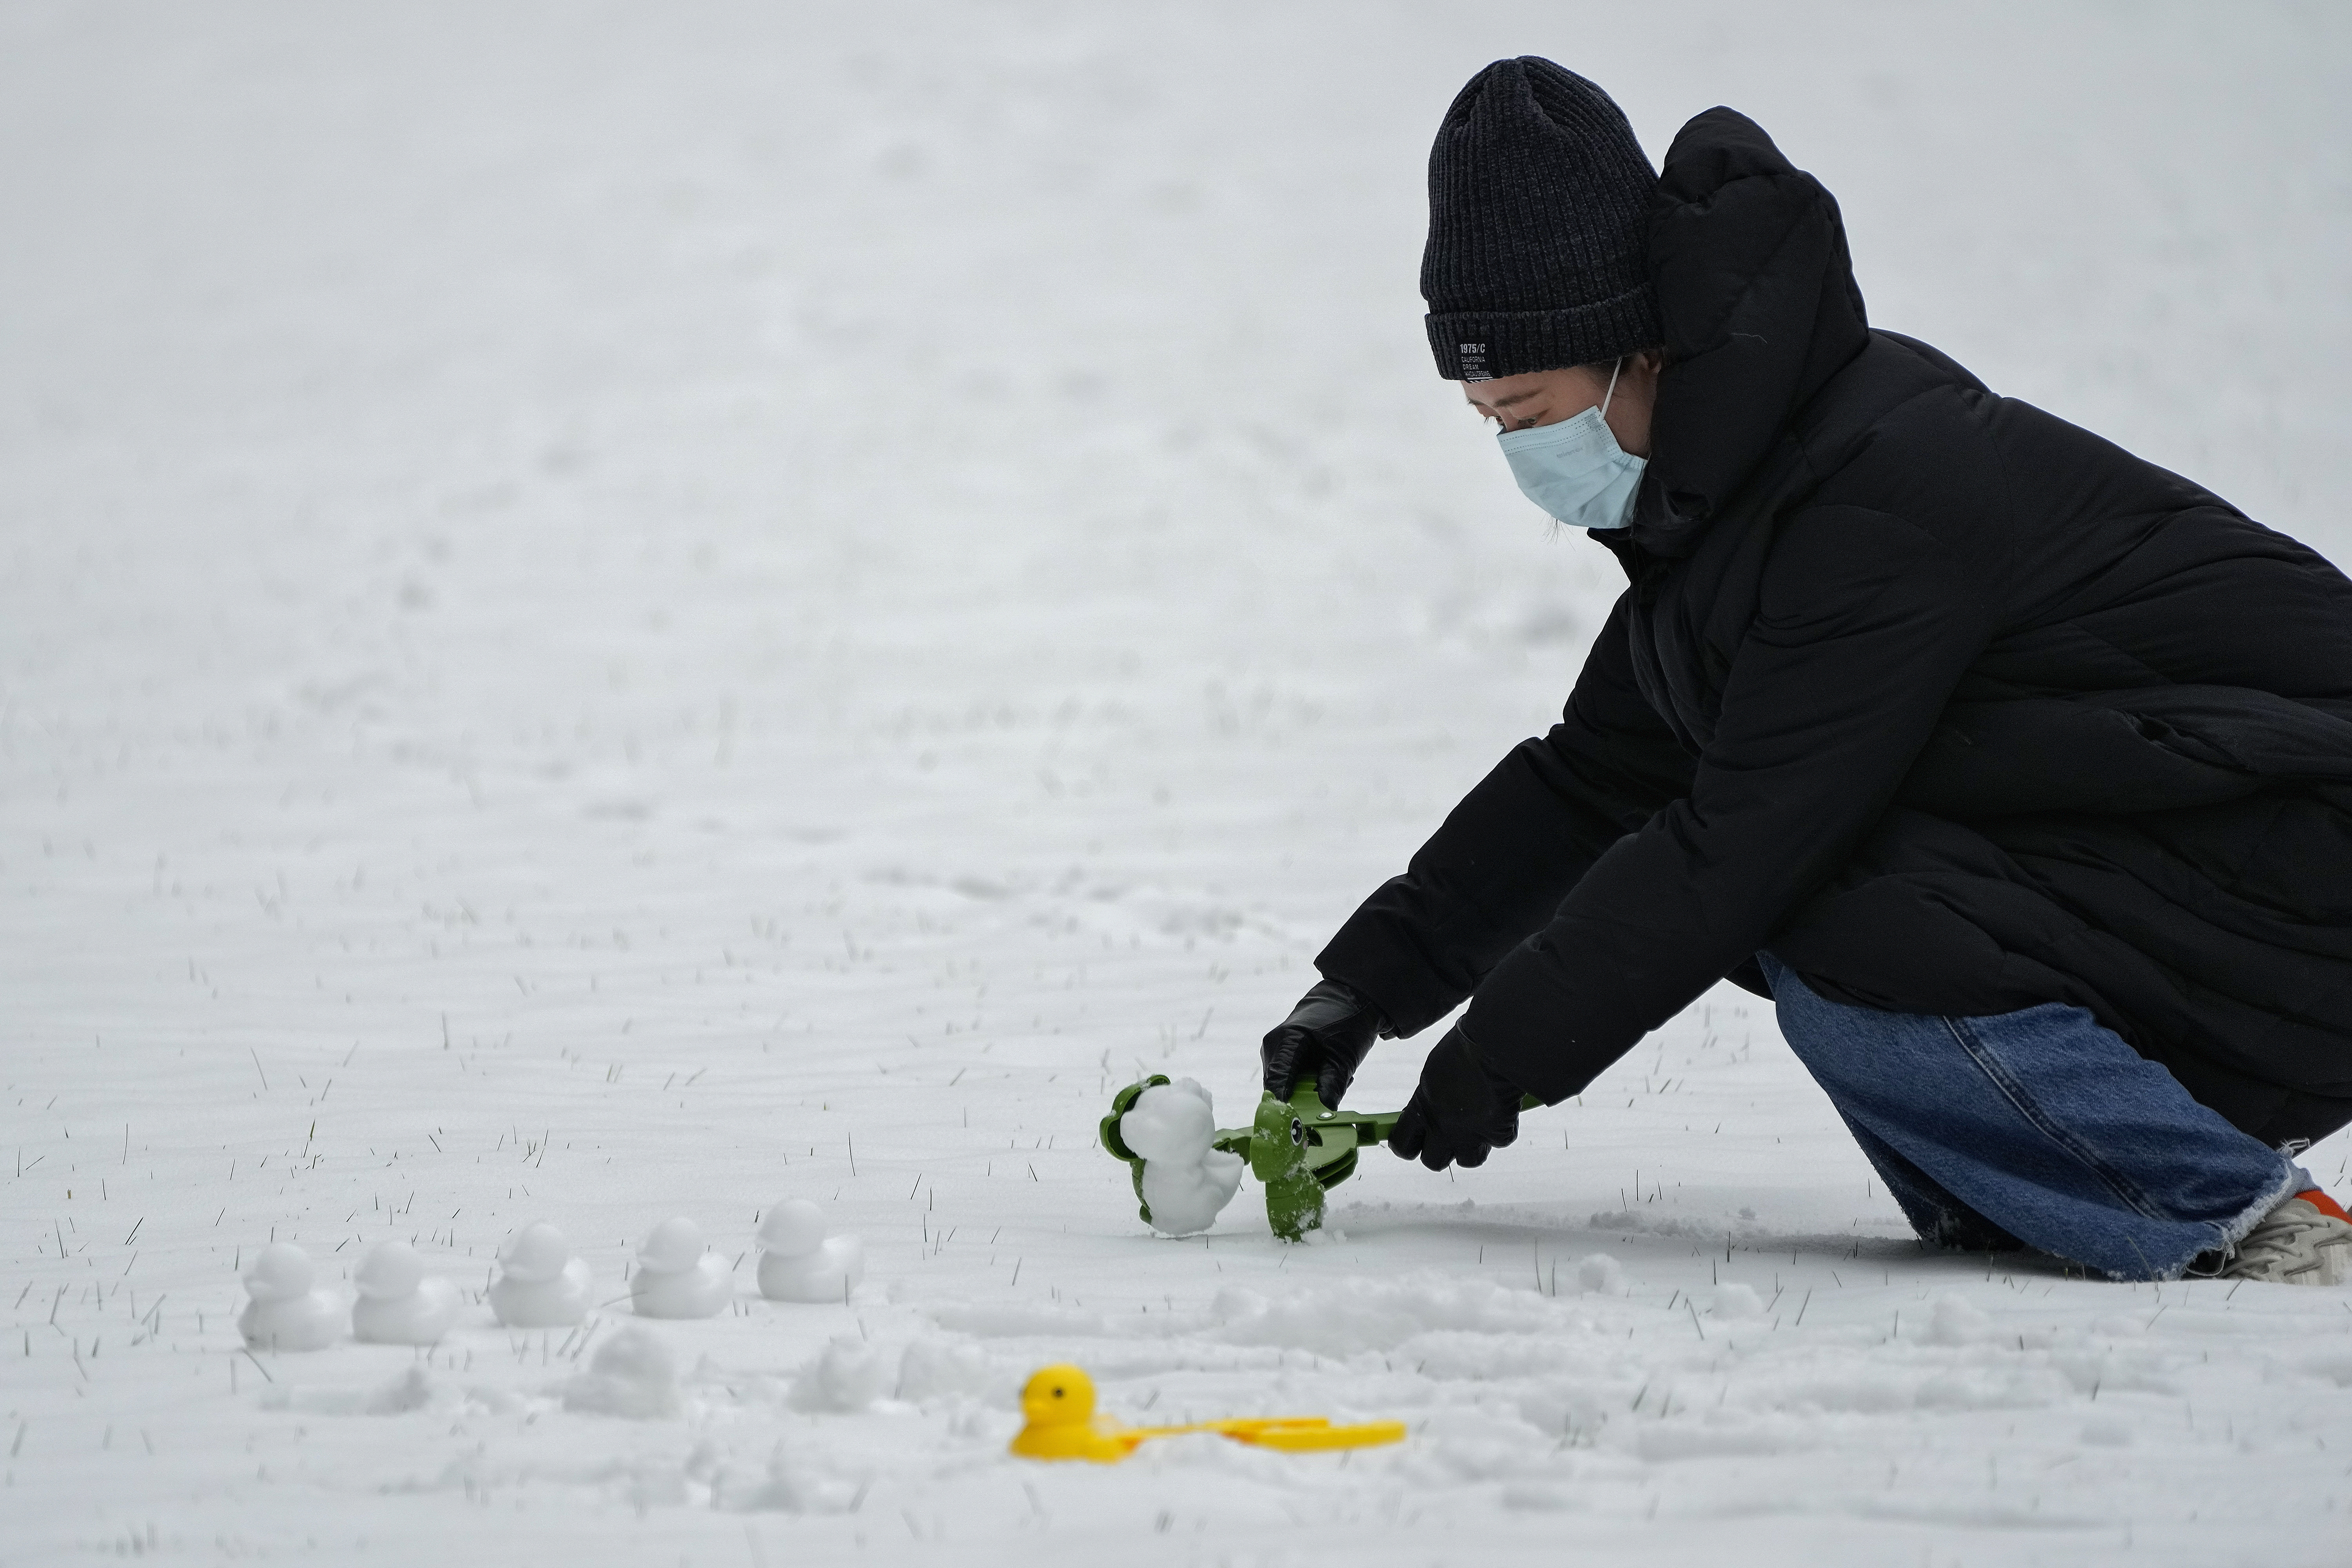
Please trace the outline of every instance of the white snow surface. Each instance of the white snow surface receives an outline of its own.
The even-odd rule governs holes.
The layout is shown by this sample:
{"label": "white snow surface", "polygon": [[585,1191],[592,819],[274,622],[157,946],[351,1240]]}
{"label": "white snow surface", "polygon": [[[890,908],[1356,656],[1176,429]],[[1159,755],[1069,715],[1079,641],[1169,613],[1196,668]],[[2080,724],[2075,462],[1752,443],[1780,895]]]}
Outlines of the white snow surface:
{"label": "white snow surface", "polygon": [[[1116,1088],[1155,1070],[1254,1097],[1256,1040],[1308,984],[1318,945],[1509,746],[1550,721],[1616,589],[1606,552],[1547,529],[1426,354],[1415,288],[1428,137],[1459,83],[1497,55],[1545,52],[1611,86],[1654,156],[1684,117],[1721,101],[1748,110],[1841,197],[1871,313],[2347,560],[2352,14],[2333,6],[806,4],[293,5],[22,0],[0,8],[0,966],[7,1004],[0,1218],[0,1563],[84,1561],[1301,1563],[1370,1551],[1401,1563],[2313,1564],[2352,1560],[2352,1293],[2264,1286],[2090,1284],[2038,1261],[1924,1254],[1756,1000],[1713,993],[1480,1170],[1440,1176],[1375,1152],[1339,1192],[1325,1246],[1277,1246],[1247,1191],[1205,1237],[1154,1238],[1093,1130]],[[845,1305],[734,1300],[706,1321],[633,1322],[634,1242],[682,1214],[735,1266],[775,1194],[805,1194],[866,1243],[868,1278]],[[391,1237],[467,1293],[440,1345],[246,1352],[239,1273],[272,1239],[301,1245],[327,1291]],[[1292,1457],[1188,1436],[1109,1468],[1008,1458],[1021,1380],[1066,1358],[1131,1422],[1280,1412],[1406,1420],[1405,1444]],[[579,1329],[502,1331],[481,1302],[502,1237],[542,1219],[578,1244],[597,1288]],[[1400,1105],[1431,1037],[1375,1050],[1350,1103]],[[2305,1157],[2343,1192],[2343,1138]]]}
{"label": "white snow surface", "polygon": [[1215,1127],[1213,1095],[1195,1079],[1186,1078],[1146,1088],[1118,1121],[1118,1138],[1144,1161],[1140,1192],[1153,1228],[1174,1237],[1207,1231],[1239,1188],[1244,1163],[1239,1156],[1213,1148]]}

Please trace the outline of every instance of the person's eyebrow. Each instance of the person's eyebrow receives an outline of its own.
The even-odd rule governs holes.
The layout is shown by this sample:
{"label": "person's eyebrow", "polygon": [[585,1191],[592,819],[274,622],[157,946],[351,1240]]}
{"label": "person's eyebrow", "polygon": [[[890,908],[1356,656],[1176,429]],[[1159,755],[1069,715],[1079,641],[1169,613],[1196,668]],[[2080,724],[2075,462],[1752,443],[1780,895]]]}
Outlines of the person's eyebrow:
{"label": "person's eyebrow", "polygon": [[1541,395],[1541,388],[1531,388],[1509,396],[1493,400],[1487,406],[1498,408],[1508,407]]}

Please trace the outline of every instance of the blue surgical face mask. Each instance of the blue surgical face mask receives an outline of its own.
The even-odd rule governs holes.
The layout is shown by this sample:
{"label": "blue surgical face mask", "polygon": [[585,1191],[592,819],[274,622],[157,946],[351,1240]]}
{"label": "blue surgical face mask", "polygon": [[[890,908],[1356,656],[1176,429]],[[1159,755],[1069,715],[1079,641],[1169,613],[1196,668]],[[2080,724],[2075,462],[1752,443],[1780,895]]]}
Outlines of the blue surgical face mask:
{"label": "blue surgical face mask", "polygon": [[1604,531],[1629,525],[1645,460],[1624,453],[1604,420],[1622,362],[1621,358],[1601,405],[1558,424],[1500,433],[1497,438],[1519,486],[1528,499],[1561,523]]}

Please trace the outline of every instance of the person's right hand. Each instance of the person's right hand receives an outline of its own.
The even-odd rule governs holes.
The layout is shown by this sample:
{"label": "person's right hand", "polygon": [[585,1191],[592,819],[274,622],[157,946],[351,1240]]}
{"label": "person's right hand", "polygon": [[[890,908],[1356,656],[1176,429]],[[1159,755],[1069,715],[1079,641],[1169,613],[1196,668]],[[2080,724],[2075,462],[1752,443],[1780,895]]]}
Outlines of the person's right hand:
{"label": "person's right hand", "polygon": [[1360,1064],[1385,1026],[1383,1016],[1370,1001],[1341,982],[1325,979],[1309,990],[1282,1024],[1264,1037],[1261,1052],[1265,1092],[1287,1101],[1302,1081],[1311,1079],[1325,1107],[1337,1109]]}

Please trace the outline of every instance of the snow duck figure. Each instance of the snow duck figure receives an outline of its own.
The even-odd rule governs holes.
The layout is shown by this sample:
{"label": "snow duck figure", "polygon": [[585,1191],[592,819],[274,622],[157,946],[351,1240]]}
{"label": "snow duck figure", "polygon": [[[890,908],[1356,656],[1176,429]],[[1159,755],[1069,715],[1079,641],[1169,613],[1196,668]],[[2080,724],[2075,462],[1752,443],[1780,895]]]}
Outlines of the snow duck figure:
{"label": "snow duck figure", "polygon": [[591,1305],[593,1280],[587,1262],[575,1255],[560,1229],[543,1221],[534,1221],[510,1236],[499,1254],[500,1274],[488,1292],[491,1310],[503,1326],[520,1329],[547,1329],[576,1326],[584,1321]]}
{"label": "snow duck figure", "polygon": [[423,1346],[436,1343],[455,1322],[462,1300],[457,1286],[445,1277],[425,1275],[424,1261],[408,1243],[394,1239],[380,1243],[368,1253],[353,1277],[359,1297],[352,1309],[353,1337],[363,1342]]}
{"label": "snow duck figure", "polygon": [[656,1226],[639,1250],[636,1268],[630,1282],[634,1311],[643,1318],[695,1319],[713,1317],[724,1310],[732,1297],[731,1268],[723,1257],[708,1251],[702,1233],[694,1221],[682,1216],[667,1220]]}
{"label": "snow duck figure", "polygon": [[328,1288],[314,1289],[314,1266],[301,1247],[290,1242],[268,1245],[243,1274],[243,1285],[250,1300],[236,1320],[239,1331],[248,1347],[283,1352],[306,1352],[325,1349],[342,1337],[346,1315],[341,1295]]}
{"label": "snow duck figure", "polygon": [[843,1304],[863,1278],[863,1244],[856,1236],[826,1237],[824,1218],[818,1205],[806,1199],[790,1199],[773,1205],[760,1226],[758,1237],[763,1249],[757,1274],[761,1295],[772,1300]]}

